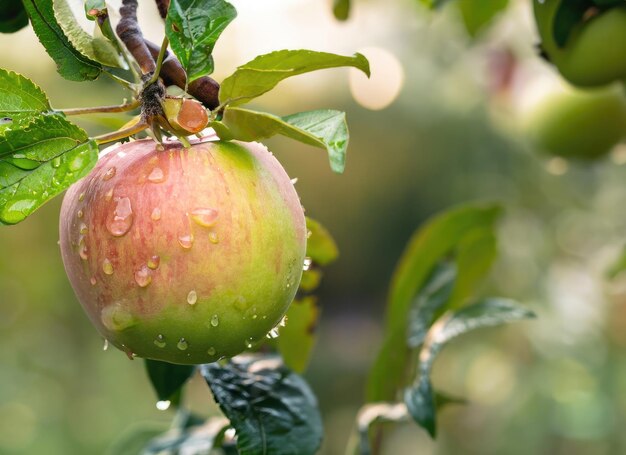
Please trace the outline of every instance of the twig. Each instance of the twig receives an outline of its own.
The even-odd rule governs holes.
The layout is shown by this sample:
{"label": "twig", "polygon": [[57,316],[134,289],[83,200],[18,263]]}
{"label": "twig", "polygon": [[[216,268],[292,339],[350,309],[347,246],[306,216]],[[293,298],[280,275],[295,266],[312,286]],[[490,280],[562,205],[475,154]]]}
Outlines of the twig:
{"label": "twig", "polygon": [[[208,76],[204,76],[195,80],[188,85],[188,93],[204,104],[204,106],[212,110],[219,106],[219,84],[214,80]],[[166,51],[161,70],[160,75],[166,85],[174,85],[183,89],[185,88],[187,79],[185,71],[176,57],[172,54]],[[147,40],[143,40],[154,58],[157,58],[161,48],[157,45]]]}
{"label": "twig", "polygon": [[98,145],[117,141],[138,133],[148,128],[148,125],[144,122],[138,122],[138,123],[127,128],[119,130],[99,136],[93,138]]}
{"label": "twig", "polygon": [[166,17],[170,2],[169,0],[155,0],[155,2],[159,11],[161,18],[165,19]]}
{"label": "twig", "polygon": [[132,110],[140,106],[139,100],[135,100],[131,102],[119,105],[80,108],[58,109],[57,111],[61,112],[68,116],[75,115],[80,115],[96,113],[105,113],[124,112]]}
{"label": "twig", "polygon": [[167,49],[169,41],[166,35],[163,40],[161,47],[158,54],[156,58],[156,67],[153,74],[152,78],[148,82],[148,84],[153,84],[158,80],[159,76],[162,66],[165,55],[167,53]]}
{"label": "twig", "polygon": [[116,28],[117,35],[138,63],[143,74],[152,74],[156,68],[156,64],[154,59],[143,39],[143,36],[137,20],[137,0],[123,0],[120,9],[121,19]]}

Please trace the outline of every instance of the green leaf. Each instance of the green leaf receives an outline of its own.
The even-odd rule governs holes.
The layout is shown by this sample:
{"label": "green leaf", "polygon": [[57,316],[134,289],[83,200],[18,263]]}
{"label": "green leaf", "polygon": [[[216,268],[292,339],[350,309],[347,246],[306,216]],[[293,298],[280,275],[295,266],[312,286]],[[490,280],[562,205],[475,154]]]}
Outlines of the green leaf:
{"label": "green leaf", "polygon": [[61,76],[68,80],[77,81],[93,80],[98,77],[102,69],[100,64],[87,58],[74,48],[55,19],[52,3],[50,0],[22,0],[29,16],[34,30],[47,52],[57,65],[57,70]]}
{"label": "green leaf", "polygon": [[214,46],[220,35],[227,26],[237,15],[236,9],[229,3],[223,0],[171,0],[166,20],[166,33],[173,51],[186,71],[188,78],[188,83],[198,78],[213,72],[214,66],[212,54]]}
{"label": "green leaf", "polygon": [[373,401],[387,401],[395,399],[397,391],[402,384],[408,352],[406,341],[407,331],[407,319],[413,300],[428,278],[436,264],[456,247],[469,234],[478,229],[490,228],[494,225],[502,210],[498,206],[490,205],[486,206],[466,205],[443,213],[432,219],[415,233],[406,248],[397,266],[392,279],[388,301],[385,339],[370,374],[368,385],[368,400]]}
{"label": "green leaf", "polygon": [[72,46],[80,53],[92,60],[111,67],[123,67],[124,65],[122,58],[115,46],[107,39],[103,37],[99,38],[95,38],[90,35],[81,27],[68,4],[67,0],[53,0],[53,4],[55,19]]}
{"label": "green leaf", "polygon": [[320,311],[318,306],[316,297],[312,296],[307,296],[300,299],[297,299],[292,302],[287,313],[287,324],[280,328],[280,335],[277,339],[277,348],[287,366],[294,371],[298,373],[302,373],[307,369],[316,340],[316,329]]}
{"label": "green leaf", "polygon": [[418,0],[420,3],[427,7],[431,9],[436,9],[442,7],[446,2],[447,4],[448,0]]}
{"label": "green leaf", "polygon": [[37,116],[50,111],[51,109],[47,96],[37,85],[27,78],[19,74],[0,68],[0,119],[4,119],[0,124],[0,135],[5,131],[9,129],[19,129],[25,126],[29,123]]}
{"label": "green leaf", "polygon": [[146,371],[153,386],[159,401],[171,400],[177,392],[181,389],[188,379],[192,376],[195,371],[195,365],[178,365],[156,360],[146,359],[145,362]]}
{"label": "green leaf", "polygon": [[167,426],[161,423],[143,422],[131,426],[122,432],[105,451],[105,455],[135,455],[140,454],[148,442],[162,433],[167,430]]}
{"label": "green leaf", "polygon": [[566,44],[570,35],[577,24],[581,23],[586,12],[594,4],[589,0],[567,0],[560,3],[554,17],[553,29],[553,37],[556,43],[560,47],[564,47]]}
{"label": "green leaf", "polygon": [[329,110],[322,110],[305,112],[284,117],[280,117],[267,113],[254,111],[246,109],[229,107],[225,110],[221,122],[213,122],[212,125],[221,139],[226,140],[236,139],[248,142],[271,137],[279,134],[313,146],[327,150],[332,170],[338,173],[343,172],[345,165],[345,158],[349,136],[344,112]]}
{"label": "green leaf", "polygon": [[408,346],[412,348],[418,347],[423,343],[427,333],[435,318],[437,311],[444,307],[451,298],[457,276],[457,269],[455,264],[450,261],[444,261],[436,265],[430,276],[417,296],[413,305],[409,313],[409,324],[407,340]]}
{"label": "green leaf", "polygon": [[469,35],[474,37],[483,29],[500,13],[508,7],[508,0],[491,0],[487,1],[465,0],[456,0],[456,4],[460,11],[465,28]]}
{"label": "green leaf", "polygon": [[333,7],[333,13],[336,19],[343,21],[347,20],[349,16],[350,12],[350,0],[334,0]]}
{"label": "green leaf", "polygon": [[283,455],[292,454],[307,455],[316,453],[322,443],[322,423],[315,396],[302,378],[289,370],[276,357],[263,357],[241,356],[233,359],[227,364],[223,366],[217,363],[201,365],[201,372],[209,385],[216,401],[237,432],[237,447],[241,455]]}
{"label": "green leaf", "polygon": [[17,31],[28,25],[28,16],[20,0],[5,0],[0,5],[0,33],[12,33]]}
{"label": "green leaf", "polygon": [[339,254],[337,246],[333,238],[325,227],[317,221],[309,217],[306,217],[306,223],[307,229],[310,234],[307,240],[307,248],[306,255],[311,258],[313,262],[322,266],[328,265],[336,260]]}
{"label": "green leaf", "polygon": [[534,313],[511,300],[498,298],[489,298],[450,314],[434,326],[427,334],[426,341],[419,355],[419,377],[412,387],[406,389],[404,396],[405,402],[410,413],[418,424],[427,430],[433,438],[436,434],[436,401],[430,379],[430,375],[435,358],[441,350],[450,340],[475,329],[500,325],[511,322],[535,317]]}
{"label": "green leaf", "polygon": [[151,439],[141,450],[133,453],[144,455],[177,455],[181,454],[198,455],[212,453],[211,450],[220,446],[224,433],[230,426],[229,421],[222,417],[216,417],[192,426],[180,427],[174,428],[162,435]]}
{"label": "green leaf", "polygon": [[64,190],[87,173],[96,163],[98,156],[98,147],[94,140],[89,139],[84,131],[59,116],[44,116],[37,118],[24,129],[6,131],[0,138],[0,223],[13,224],[20,222],[47,201]]}
{"label": "green leaf", "polygon": [[244,104],[274,88],[279,82],[289,77],[317,70],[331,68],[350,66],[359,69],[369,76],[370,72],[368,60],[362,55],[357,53],[353,56],[344,56],[328,53],[305,50],[282,50],[258,56],[251,61],[237,68],[233,74],[223,80],[220,90],[219,97],[221,103],[227,103],[232,106]]}
{"label": "green leaf", "polygon": [[614,263],[612,264],[607,272],[608,279],[615,279],[617,276],[626,271],[626,245],[622,251],[620,255]]}

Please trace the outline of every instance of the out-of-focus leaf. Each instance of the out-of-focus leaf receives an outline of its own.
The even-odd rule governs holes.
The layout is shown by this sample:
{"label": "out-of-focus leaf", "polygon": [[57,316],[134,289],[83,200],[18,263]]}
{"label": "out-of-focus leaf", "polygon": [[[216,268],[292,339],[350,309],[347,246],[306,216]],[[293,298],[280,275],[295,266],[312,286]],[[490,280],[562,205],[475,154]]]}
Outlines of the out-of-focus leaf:
{"label": "out-of-focus leaf", "polygon": [[626,247],[624,247],[621,254],[615,262],[611,266],[607,272],[608,277],[611,279],[615,278],[623,272],[626,271]]}
{"label": "out-of-focus leaf", "polygon": [[474,37],[500,13],[508,7],[508,0],[490,0],[486,1],[466,0],[456,0],[456,4],[460,11],[465,28],[470,36]]}
{"label": "out-of-focus leaf", "polygon": [[472,297],[476,289],[488,273],[493,263],[497,256],[497,242],[493,225],[489,225],[471,231],[465,236],[464,236],[455,249],[455,259],[457,271],[457,276],[452,296],[446,306],[437,312],[436,316],[440,316],[444,310],[453,309],[458,309],[468,298]]}
{"label": "out-of-focus leaf", "polygon": [[369,76],[370,72],[368,60],[362,55],[357,53],[353,56],[342,56],[334,54],[307,50],[282,50],[258,56],[251,61],[237,68],[235,72],[223,80],[219,94],[220,103],[227,103],[232,106],[244,104],[274,88],[279,82],[289,77],[317,70],[331,68],[350,66],[359,69]]}
{"label": "out-of-focus leaf", "polygon": [[332,170],[339,173],[343,172],[345,165],[345,157],[348,144],[348,132],[344,113],[339,111],[323,110],[305,112],[284,117],[280,117],[267,113],[240,108],[226,108],[222,120],[211,124],[220,138],[224,140],[230,140],[235,139],[249,142],[271,137],[275,135],[282,135],[313,146],[327,150]]}
{"label": "out-of-focus leaf", "polygon": [[409,314],[409,322],[407,342],[410,348],[414,348],[418,347],[423,343],[427,333],[435,317],[435,313],[447,303],[452,295],[457,275],[457,269],[455,264],[450,261],[444,261],[436,266],[422,289],[418,294],[412,307]]}
{"label": "out-of-focus leaf", "polygon": [[97,39],[88,34],[79,24],[70,7],[67,0],[53,0],[54,15],[58,25],[74,48],[83,55],[92,60],[111,67],[123,67],[122,59],[114,45],[105,38]]}
{"label": "out-of-focus leaf", "polygon": [[297,373],[302,373],[307,369],[316,340],[316,328],[320,310],[317,304],[317,298],[313,296],[307,296],[293,301],[287,313],[287,324],[280,328],[280,335],[277,341],[277,348],[287,366]]}
{"label": "out-of-focus leaf", "polygon": [[20,0],[5,0],[0,3],[0,33],[13,33],[28,25],[28,16]]}
{"label": "out-of-focus leaf", "polygon": [[408,347],[406,342],[408,314],[414,299],[433,269],[436,263],[448,254],[469,234],[477,229],[484,229],[494,225],[501,212],[500,207],[492,205],[484,206],[469,205],[457,208],[441,214],[431,220],[414,234],[401,257],[393,276],[388,301],[385,339],[370,374],[368,385],[368,400],[373,401],[386,401],[395,400],[397,392],[402,383],[406,366]]}
{"label": "out-of-focus leaf", "polygon": [[10,129],[19,129],[25,126],[32,121],[35,117],[51,110],[50,104],[46,95],[37,85],[27,78],[19,74],[4,69],[0,69],[0,120],[0,136],[4,132]]}
{"label": "out-of-focus leaf", "polygon": [[187,82],[189,83],[198,78],[213,72],[214,66],[212,54],[214,46],[222,32],[237,15],[236,9],[229,3],[223,0],[171,0],[166,19],[166,33],[173,51],[180,61],[188,76]]}
{"label": "out-of-focus leaf", "polygon": [[189,378],[194,374],[196,366],[192,365],[180,365],[149,359],[145,359],[145,365],[148,376],[155,390],[157,396],[160,401],[165,400],[171,400],[174,395],[178,392]]}
{"label": "out-of-focus leaf", "polygon": [[34,30],[47,52],[57,65],[57,70],[61,76],[68,80],[77,81],[95,80],[103,70],[100,64],[83,55],[73,47],[56,20],[53,9],[52,0],[22,0],[29,16]]}
{"label": "out-of-focus leaf", "polygon": [[140,454],[148,442],[162,433],[167,430],[167,425],[160,423],[145,422],[130,426],[120,434],[108,448],[105,452],[105,455],[135,455]]}
{"label": "out-of-focus leaf", "polygon": [[143,450],[134,453],[142,455],[207,455],[212,453],[212,449],[219,447],[225,431],[230,425],[228,420],[222,417],[209,418],[206,422],[195,425],[182,428],[175,428],[159,436],[153,438],[143,445]]}
{"label": "out-of-focus leaf", "polygon": [[430,379],[430,374],[435,358],[444,346],[455,337],[479,328],[493,326],[534,317],[534,313],[511,300],[496,298],[488,298],[450,314],[434,325],[427,335],[426,340],[419,357],[419,377],[413,386],[405,390],[404,399],[410,413],[418,424],[427,430],[433,438],[436,434],[436,403]]}
{"label": "out-of-focus leaf", "polygon": [[98,156],[98,148],[96,142],[88,138],[84,131],[59,116],[43,116],[37,118],[23,129],[6,131],[0,138],[0,221],[7,224],[14,224],[21,221],[47,201],[64,190],[70,185],[85,175],[96,163]]}
{"label": "out-of-focus leaf", "polygon": [[292,454],[307,455],[316,453],[321,444],[322,434],[322,423],[316,399],[309,387],[303,379],[288,369],[275,357],[264,357],[243,356],[233,358],[227,365],[216,363],[201,365],[201,372],[209,385],[216,401],[237,432],[237,447],[241,455],[283,455]]}
{"label": "out-of-focus leaf", "polygon": [[435,9],[444,6],[442,5],[446,3],[450,0],[418,0],[418,2],[427,7],[431,9]]}
{"label": "out-of-focus leaf", "polygon": [[311,269],[303,271],[303,272],[299,288],[301,290],[304,292],[310,292],[315,290],[319,285],[321,281],[322,275],[322,271],[318,269]]}
{"label": "out-of-focus leaf", "polygon": [[350,0],[334,0],[333,7],[333,13],[336,19],[343,21],[347,20],[349,16],[350,12],[351,2]]}
{"label": "out-of-focus leaf", "polygon": [[556,43],[560,47],[564,47],[567,42],[570,35],[575,26],[581,22],[586,12],[593,3],[589,0],[568,0],[566,1],[561,1],[554,17],[553,29],[553,37]]}
{"label": "out-of-focus leaf", "polygon": [[307,229],[310,234],[307,240],[307,250],[306,255],[315,263],[324,266],[329,264],[337,259],[339,252],[336,244],[333,238],[327,229],[319,222],[309,217],[306,217],[306,221]]}

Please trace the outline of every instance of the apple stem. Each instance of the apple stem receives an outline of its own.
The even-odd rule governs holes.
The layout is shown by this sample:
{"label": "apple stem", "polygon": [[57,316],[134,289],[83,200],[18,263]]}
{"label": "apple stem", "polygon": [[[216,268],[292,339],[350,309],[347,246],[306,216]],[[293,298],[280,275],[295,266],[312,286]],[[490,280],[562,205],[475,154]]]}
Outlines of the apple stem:
{"label": "apple stem", "polygon": [[[148,82],[148,84],[152,84],[158,81],[164,58],[167,52],[167,48],[169,44],[169,39],[165,36],[162,43],[156,62],[156,67],[152,76]],[[185,89],[186,91],[186,86]]]}
{"label": "apple stem", "polygon": [[61,112],[67,116],[76,115],[80,115],[96,113],[109,113],[126,112],[137,108],[140,106],[140,102],[137,100],[133,100],[132,102],[126,103],[120,105],[104,106],[92,107],[61,109],[56,112]]}
{"label": "apple stem", "polygon": [[136,124],[126,128],[102,135],[93,138],[99,146],[110,142],[114,142],[128,137],[138,133],[148,128],[148,124],[142,121]]}

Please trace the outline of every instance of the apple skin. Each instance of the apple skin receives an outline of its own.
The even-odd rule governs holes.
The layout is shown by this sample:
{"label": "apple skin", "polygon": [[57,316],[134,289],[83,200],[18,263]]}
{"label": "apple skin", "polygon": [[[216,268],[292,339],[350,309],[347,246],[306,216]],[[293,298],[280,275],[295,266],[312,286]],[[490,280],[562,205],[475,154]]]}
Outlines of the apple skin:
{"label": "apple skin", "polygon": [[306,228],[304,215],[297,193],[282,166],[263,145],[256,143],[209,141],[202,139],[186,150],[177,142],[164,145],[164,150],[158,151],[153,140],[134,141],[109,148],[91,173],[71,187],[64,198],[60,218],[60,244],[64,266],[75,293],[93,324],[109,342],[129,355],[181,364],[207,363],[242,352],[278,324],[295,296],[301,278],[306,246]]}
{"label": "apple skin", "polygon": [[605,155],[626,136],[626,96],[622,87],[621,86],[590,90],[577,90],[550,95],[544,99],[531,115],[526,128],[529,135],[540,149],[550,154],[567,158],[584,159],[590,160],[599,158]]}
{"label": "apple skin", "polygon": [[561,2],[566,0],[533,0],[534,12],[538,30],[542,40],[542,47],[564,78],[573,84],[582,87],[595,87],[626,80],[626,6],[617,6],[602,12],[585,22],[575,26],[564,47],[560,48],[553,39],[553,23],[555,15]]}

